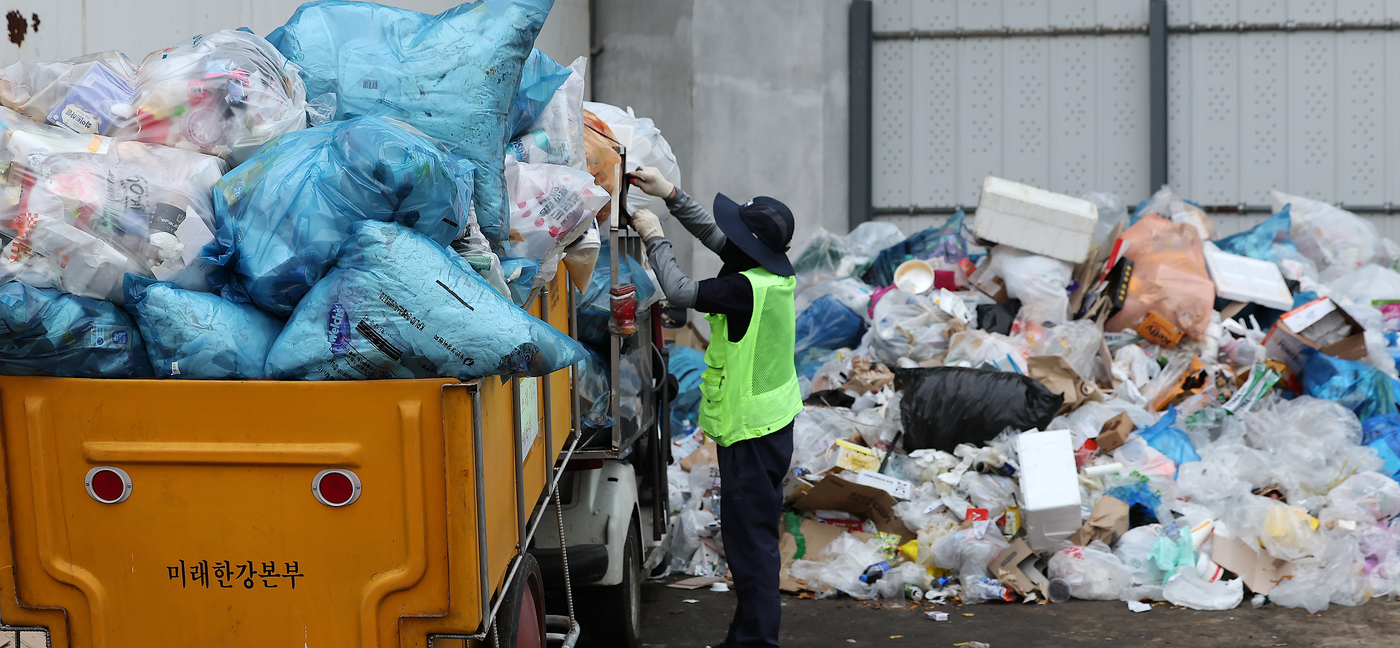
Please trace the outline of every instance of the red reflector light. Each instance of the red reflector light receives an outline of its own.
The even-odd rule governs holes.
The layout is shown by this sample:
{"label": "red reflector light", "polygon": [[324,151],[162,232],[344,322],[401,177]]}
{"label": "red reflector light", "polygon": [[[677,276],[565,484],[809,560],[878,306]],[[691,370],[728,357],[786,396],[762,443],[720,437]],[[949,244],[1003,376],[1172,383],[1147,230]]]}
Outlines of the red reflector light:
{"label": "red reflector light", "polygon": [[313,480],[313,494],[320,503],[334,507],[340,507],[348,505],[357,500],[361,491],[361,483],[356,474],[348,470],[334,469],[320,471]]}
{"label": "red reflector light", "polygon": [[90,496],[101,503],[110,504],[119,503],[128,499],[132,491],[132,483],[128,474],[123,469],[107,466],[100,466],[90,469],[85,478],[85,487]]}

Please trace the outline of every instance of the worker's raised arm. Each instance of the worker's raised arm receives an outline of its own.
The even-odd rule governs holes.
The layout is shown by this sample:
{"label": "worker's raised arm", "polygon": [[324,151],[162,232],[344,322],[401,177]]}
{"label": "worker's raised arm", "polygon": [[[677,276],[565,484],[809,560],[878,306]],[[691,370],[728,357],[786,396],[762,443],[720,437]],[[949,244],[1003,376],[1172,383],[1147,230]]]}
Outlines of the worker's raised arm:
{"label": "worker's raised arm", "polygon": [[675,216],[690,233],[717,255],[723,247],[727,239],[712,215],[689,195],[664,178],[656,167],[642,167],[630,175],[633,184],[648,194],[664,199],[671,214]]}
{"label": "worker's raised arm", "polygon": [[676,261],[671,244],[665,237],[658,219],[651,211],[643,209],[636,212],[631,216],[632,227],[638,231],[646,245],[649,262],[667,299],[673,306],[691,308],[695,306],[698,293],[698,284],[683,272]]}

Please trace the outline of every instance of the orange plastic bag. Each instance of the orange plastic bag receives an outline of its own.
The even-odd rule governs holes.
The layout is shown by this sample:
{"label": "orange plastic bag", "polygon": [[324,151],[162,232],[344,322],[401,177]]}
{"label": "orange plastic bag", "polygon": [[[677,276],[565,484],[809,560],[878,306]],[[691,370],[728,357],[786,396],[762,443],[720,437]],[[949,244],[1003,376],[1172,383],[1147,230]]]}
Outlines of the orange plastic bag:
{"label": "orange plastic bag", "polygon": [[1124,255],[1134,263],[1125,306],[1106,323],[1105,330],[1120,331],[1126,328],[1137,329],[1149,312],[1154,311],[1195,339],[1203,339],[1214,309],[1215,287],[1205,266],[1202,240],[1195,226],[1188,223],[1174,223],[1155,214],[1149,214],[1122,234],[1125,243],[1132,242]]}
{"label": "orange plastic bag", "polygon": [[[622,157],[613,147],[620,145],[611,129],[600,119],[590,111],[583,110],[585,127],[584,134],[586,156],[589,173],[594,176],[596,184],[612,195],[617,195],[619,178],[616,173]],[[597,211],[597,222],[604,223],[611,217],[612,205],[611,201]]]}

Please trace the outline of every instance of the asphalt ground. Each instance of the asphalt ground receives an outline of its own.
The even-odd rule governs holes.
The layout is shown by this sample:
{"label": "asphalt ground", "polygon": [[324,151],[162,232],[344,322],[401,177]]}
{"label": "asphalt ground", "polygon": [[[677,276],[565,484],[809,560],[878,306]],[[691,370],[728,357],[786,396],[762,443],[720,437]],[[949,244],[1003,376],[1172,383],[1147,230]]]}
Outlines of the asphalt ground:
{"label": "asphalt ground", "polygon": [[[842,598],[812,600],[783,595],[782,645],[789,648],[808,648],[852,646],[953,647],[979,641],[993,648],[1115,646],[1179,646],[1195,648],[1277,647],[1308,648],[1400,645],[1400,601],[1375,600],[1356,608],[1334,606],[1321,614],[1269,605],[1254,610],[1247,598],[1239,608],[1225,612],[1201,612],[1158,603],[1148,612],[1132,613],[1123,602],[1072,601],[1061,605],[986,604],[967,606],[935,606],[906,603],[901,607]],[[705,648],[723,640],[736,603],[734,593],[667,588],[677,577],[644,583],[642,590],[642,644],[651,648]],[[926,618],[925,611],[948,611],[950,620],[941,623]]]}

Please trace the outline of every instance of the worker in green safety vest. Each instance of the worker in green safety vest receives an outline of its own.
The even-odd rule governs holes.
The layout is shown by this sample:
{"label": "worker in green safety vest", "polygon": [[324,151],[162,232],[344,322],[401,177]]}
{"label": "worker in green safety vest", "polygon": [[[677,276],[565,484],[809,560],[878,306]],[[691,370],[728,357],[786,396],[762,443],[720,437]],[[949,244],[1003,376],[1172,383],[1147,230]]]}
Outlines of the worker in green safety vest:
{"label": "worker in green safety vest", "polygon": [[736,612],[722,647],[777,647],[781,609],[778,586],[780,573],[779,526],[783,499],[781,482],[790,465],[793,443],[793,420],[803,407],[794,360],[795,333],[794,270],[786,253],[793,234],[794,219],[788,207],[773,198],[757,197],[742,205],[718,193],[712,215],[650,166],[629,175],[629,181],[647,193],[665,199],[669,211],[705,246],[719,255],[724,265],[716,277],[696,282],[681,272],[657,217],[646,209],[631,215],[631,223],[645,241],[650,262],[668,302],[705,313],[711,327],[698,424],[717,443],[721,482],[720,520],[725,553],[737,596]]}

